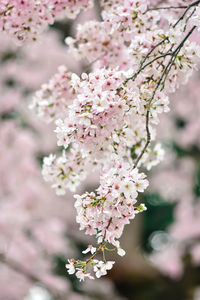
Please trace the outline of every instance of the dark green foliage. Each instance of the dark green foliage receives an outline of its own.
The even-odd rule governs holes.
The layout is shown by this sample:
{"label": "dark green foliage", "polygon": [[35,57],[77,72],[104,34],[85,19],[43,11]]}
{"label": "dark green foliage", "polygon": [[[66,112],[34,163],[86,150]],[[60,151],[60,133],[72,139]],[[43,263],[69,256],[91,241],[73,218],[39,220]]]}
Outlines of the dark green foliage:
{"label": "dark green foliage", "polygon": [[151,234],[155,231],[165,231],[169,225],[173,222],[173,213],[175,205],[174,203],[168,203],[163,201],[161,197],[157,194],[148,194],[144,195],[143,200],[147,208],[147,212],[143,214],[143,220],[144,218],[143,226],[142,245],[145,251],[149,252],[153,251],[149,243],[149,238]]}

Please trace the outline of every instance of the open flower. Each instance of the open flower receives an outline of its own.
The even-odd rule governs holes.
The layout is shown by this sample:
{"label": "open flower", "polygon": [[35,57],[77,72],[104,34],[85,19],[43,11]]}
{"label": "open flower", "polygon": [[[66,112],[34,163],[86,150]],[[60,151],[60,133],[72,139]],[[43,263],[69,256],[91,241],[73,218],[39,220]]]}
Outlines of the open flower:
{"label": "open flower", "polygon": [[94,254],[96,252],[96,248],[91,245],[88,245],[88,248],[86,250],[82,251],[83,254],[87,254],[87,253],[91,252],[91,254]]}
{"label": "open flower", "polygon": [[124,256],[126,254],[125,250],[121,248],[119,241],[117,241],[116,240],[115,245],[117,249],[117,252],[119,256]]}
{"label": "open flower", "polygon": [[97,274],[95,274],[97,278],[101,278],[100,277],[107,274],[107,270],[110,270],[115,262],[113,261],[109,261],[105,262],[101,261],[95,261],[97,262],[95,266],[94,267],[94,272]]}
{"label": "open flower", "polygon": [[76,276],[80,281],[84,281],[86,279],[84,278],[94,279],[94,277],[89,274],[91,273],[85,273],[83,269],[76,269],[79,271],[76,272]]}
{"label": "open flower", "polygon": [[68,273],[70,274],[74,274],[75,273],[75,269],[74,262],[73,260],[68,260],[69,264],[67,264],[64,266],[68,269]]}

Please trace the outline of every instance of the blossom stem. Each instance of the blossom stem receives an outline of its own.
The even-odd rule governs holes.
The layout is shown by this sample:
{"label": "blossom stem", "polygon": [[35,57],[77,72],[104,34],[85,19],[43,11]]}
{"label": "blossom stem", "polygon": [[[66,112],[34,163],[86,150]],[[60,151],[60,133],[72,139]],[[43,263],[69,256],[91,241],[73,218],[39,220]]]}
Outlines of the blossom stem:
{"label": "blossom stem", "polygon": [[140,154],[136,160],[134,166],[135,169],[143,156],[147,148],[151,141],[151,136],[149,128],[150,107],[151,104],[159,87],[164,79],[163,86],[162,90],[163,88],[168,74],[173,64],[173,63],[184,44],[188,38],[192,33],[196,27],[197,26],[193,26],[191,29],[180,43],[173,52],[173,53],[170,60],[163,71],[161,76],[157,84],[149,101],[148,102],[147,106],[146,123],[146,131],[147,135],[146,142]]}
{"label": "blossom stem", "polygon": [[100,245],[96,251],[90,258],[86,260],[86,264],[87,264],[96,257],[97,254],[101,251],[105,244],[106,231],[107,231],[111,223],[112,219],[112,216],[109,220],[107,227],[106,227],[104,235],[102,241]]}

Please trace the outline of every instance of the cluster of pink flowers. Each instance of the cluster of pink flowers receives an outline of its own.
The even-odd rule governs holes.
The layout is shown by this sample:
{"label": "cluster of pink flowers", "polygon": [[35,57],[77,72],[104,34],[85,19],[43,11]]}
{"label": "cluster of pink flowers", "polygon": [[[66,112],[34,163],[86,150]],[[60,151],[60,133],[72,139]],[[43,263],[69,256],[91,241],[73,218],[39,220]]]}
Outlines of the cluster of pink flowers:
{"label": "cluster of pink flowers", "polygon": [[[98,250],[94,247],[91,246],[83,252],[85,254],[89,252],[94,255],[95,252],[100,250],[105,252],[109,249],[104,242],[114,246],[117,250],[117,253],[122,257],[126,252],[122,249],[118,240],[121,236],[125,225],[130,223],[130,220],[134,218],[136,214],[147,209],[143,203],[136,207],[138,192],[144,192],[148,185],[148,182],[144,173],[139,173],[137,168],[131,170],[129,164],[125,164],[122,166],[119,162],[115,161],[108,170],[105,170],[100,179],[100,185],[96,192],[86,193],[82,195],[75,195],[76,200],[75,205],[77,212],[77,221],[80,225],[80,230],[86,230],[86,234],[92,235],[96,235],[99,246]],[[105,271],[112,268],[114,262],[108,261],[106,262],[104,253],[104,261],[91,258],[85,261],[87,262],[71,260],[69,265],[67,265],[68,271],[70,273],[77,271],[76,276],[80,279],[80,272],[86,277],[91,278],[90,273],[87,273],[88,269],[92,266],[97,278],[108,273]],[[83,270],[79,268],[83,266]]]}
{"label": "cluster of pink flowers", "polygon": [[107,148],[107,144],[110,143],[110,138],[113,132],[121,128],[123,121],[124,111],[128,109],[125,102],[117,94],[117,90],[123,81],[123,74],[114,70],[101,69],[93,73],[88,74],[82,74],[82,80],[74,74],[71,82],[77,96],[69,108],[69,113],[65,120],[56,120],[57,127],[56,131],[58,140],[58,145],[67,147],[72,141],[91,150],[104,152],[102,151]]}
{"label": "cluster of pink flowers", "polygon": [[92,20],[77,27],[76,38],[68,37],[64,40],[69,48],[69,51],[75,58],[80,60],[82,58],[86,59],[90,63],[95,62],[95,65],[99,67],[109,66],[110,67],[116,67],[116,66],[120,69],[126,69],[129,62],[129,56],[128,49],[119,36],[114,33],[111,34],[107,29],[104,22],[100,22]]}
{"label": "cluster of pink flowers", "polygon": [[[76,151],[71,152],[71,154],[67,153],[56,161],[54,156],[44,160],[43,173],[45,180],[52,182],[58,194],[65,193],[66,188],[74,189],[80,182],[80,178],[84,179],[86,174],[85,169],[87,165],[101,167],[102,165],[106,167],[113,153],[118,154],[118,159],[124,155],[131,161],[130,152],[130,148],[135,144],[142,143],[134,150],[138,155],[146,140],[145,122],[145,118],[144,114],[147,101],[151,94],[146,87],[140,88],[141,84],[141,77],[139,77],[136,83],[128,83],[126,87],[123,83],[126,77],[124,71],[108,70],[104,68],[92,73],[88,75],[84,73],[81,80],[77,75],[72,74],[70,82],[68,79],[64,85],[61,80],[58,88],[54,89],[53,98],[50,91],[43,102],[44,96],[45,84],[36,96],[37,104],[40,108],[45,103],[50,103],[50,107],[44,119],[53,121],[51,109],[56,105],[57,111],[54,118],[59,117],[59,113],[65,115],[63,120],[60,118],[56,120],[57,127],[55,131],[58,139],[58,145],[67,148],[72,142],[75,147]],[[168,98],[160,92],[157,92],[155,101],[152,105],[152,109],[151,124],[158,124],[158,114],[164,111],[168,111]],[[154,150],[147,150],[142,160],[143,164],[149,169],[163,159],[163,150],[159,144],[154,147]],[[70,101],[72,103],[61,110],[61,106]],[[152,139],[155,138],[155,129],[151,128]],[[77,150],[80,154],[77,157]],[[56,104],[58,99],[59,105]]]}
{"label": "cluster of pink flowers", "polygon": [[64,150],[62,155],[56,159],[56,155],[49,154],[50,156],[44,158],[43,164],[43,168],[42,173],[45,180],[49,182],[53,182],[52,187],[56,189],[56,193],[59,195],[65,194],[66,189],[70,189],[71,191],[75,191],[77,186],[79,185],[81,181],[85,179],[87,173],[85,169],[87,160],[88,161],[87,157],[84,152],[77,149],[72,148],[70,151],[70,155],[66,155]]}
{"label": "cluster of pink flowers", "polygon": [[[148,185],[144,174],[138,173],[138,169],[132,166],[132,154],[139,158],[135,165],[145,167],[149,170],[163,159],[164,153],[160,144],[148,145],[148,135],[152,141],[156,139],[156,127],[159,123],[159,114],[169,111],[169,101],[167,93],[175,91],[181,83],[186,83],[195,68],[200,55],[199,46],[187,39],[188,21],[182,20],[177,21],[177,15],[173,13],[170,19],[163,15],[161,20],[158,12],[149,10],[145,0],[136,2],[128,0],[124,2],[112,1],[105,5],[102,14],[102,22],[92,21],[78,27],[76,39],[67,38],[66,42],[69,46],[69,53],[78,58],[88,58],[89,62],[93,64],[93,70],[90,74],[83,73],[80,77],[74,74],[66,85],[67,90],[73,90],[73,96],[67,95],[64,103],[72,102],[65,110],[66,116],[56,119],[58,145],[68,148],[71,143],[77,149],[82,149],[85,159],[77,165],[71,155],[66,153],[64,160],[67,170],[59,165],[63,158],[56,161],[53,155],[45,162],[43,172],[46,180],[52,182],[58,193],[64,193],[66,188],[71,186],[71,175],[78,179],[77,186],[82,172],[85,167],[93,161],[101,173],[99,188],[94,192],[76,196],[77,221],[80,225],[80,229],[85,229],[87,234],[96,235],[98,246],[91,259],[84,261],[70,260],[69,273],[74,273],[81,280],[85,277],[92,278],[87,271],[90,264],[96,271],[96,266],[101,263],[95,258],[98,253],[106,249],[105,243],[108,242],[118,249],[120,245],[117,239],[121,236],[124,226],[134,217],[137,212],[145,209],[142,204],[135,208],[138,191],[143,192]],[[38,105],[42,104],[42,99],[37,98]],[[107,268],[102,265],[102,275]],[[69,173],[68,166],[71,168]]]}
{"label": "cluster of pink flowers", "polygon": [[123,168],[117,161],[111,164],[111,168],[103,173],[100,179],[100,185],[96,192],[86,193],[82,195],[75,195],[76,200],[75,205],[77,212],[77,221],[80,225],[81,230],[85,229],[87,234],[93,235],[98,233],[98,243],[102,242],[105,233],[105,240],[116,247],[116,239],[119,239],[123,231],[124,225],[129,223],[129,220],[134,218],[136,213],[140,210],[134,206],[137,201],[138,192],[143,192],[148,185],[148,181],[144,178],[146,177],[144,173],[139,174],[137,169],[130,169],[129,165],[124,165]]}
{"label": "cluster of pink flowers", "polygon": [[[187,13],[192,6],[185,10],[185,15],[172,13],[169,19],[167,13],[160,16],[159,12],[149,9],[150,4],[143,0],[135,1],[131,0],[119,1],[100,1],[103,8],[101,21],[91,21],[78,27],[77,35],[74,39],[67,37],[66,42],[69,46],[69,54],[79,58],[88,58],[92,71],[78,76],[67,71],[64,66],[60,67],[57,74],[37,92],[32,104],[39,115],[49,122],[56,121],[57,144],[67,149],[60,158],[52,155],[44,159],[43,174],[46,180],[51,182],[52,186],[58,194],[64,194],[68,188],[74,191],[86,176],[86,166],[100,169],[100,187],[94,192],[75,196],[76,200],[77,220],[81,229],[85,229],[87,234],[96,235],[98,248],[91,246],[85,253],[91,252],[92,256],[85,261],[70,259],[67,267],[70,274],[76,273],[77,278],[81,280],[94,277],[88,272],[88,266],[92,267],[98,278],[112,268],[114,261],[106,261],[105,252],[108,242],[116,248],[119,255],[124,255],[118,240],[121,236],[125,225],[138,213],[146,209],[143,204],[136,206],[138,192],[143,192],[148,185],[145,174],[138,171],[138,167],[143,166],[149,170],[163,159],[164,154],[160,143],[149,144],[156,139],[156,127],[159,123],[160,115],[169,111],[169,101],[168,94],[175,91],[182,83],[186,83],[195,68],[200,57],[200,46],[188,39],[199,24],[198,9],[188,17]],[[52,24],[55,18],[63,14],[73,16],[79,12],[81,7],[86,7],[91,2],[85,1],[43,1],[18,1],[8,2],[4,0],[0,7],[1,28],[19,40],[35,39],[39,32],[48,24]],[[103,253],[103,261],[95,259],[98,253]],[[134,164],[131,158],[135,158]]]}
{"label": "cluster of pink flowers", "polygon": [[[28,100],[32,91],[39,88],[42,82],[48,80],[64,60],[70,68],[75,67],[75,63],[66,59],[66,50],[53,30],[43,35],[41,43],[34,43],[31,49],[25,46],[18,48],[6,34],[0,33],[0,64],[1,68],[0,77],[0,133],[1,143],[0,152],[2,159],[0,166],[0,196],[1,200],[0,223],[0,298],[18,300],[36,298],[40,292],[58,299],[68,299],[82,300],[83,296],[73,291],[67,277],[63,278],[55,274],[55,257],[74,254],[76,247],[73,241],[74,223],[73,202],[73,197],[69,191],[66,199],[55,195],[43,180],[38,157],[55,149],[55,140],[52,127],[37,121],[34,113],[28,109]],[[87,294],[86,299],[96,299],[96,294],[105,295],[115,299],[121,299],[114,291],[110,280],[104,279],[102,291],[101,283],[96,282],[92,288],[86,283]],[[19,283],[10,288],[10,281]],[[69,171],[71,167],[63,166],[63,170]],[[76,163],[79,163],[78,153]],[[71,179],[75,178],[70,173]]]}
{"label": "cluster of pink flowers", "polygon": [[82,8],[87,8],[92,5],[91,1],[85,0],[72,1],[68,0],[27,0],[3,0],[0,4],[0,29],[8,33],[15,38],[18,43],[26,41],[36,40],[39,33],[41,33],[48,25],[54,23],[55,18],[66,17],[75,18]]}
{"label": "cluster of pink flowers", "polygon": [[198,31],[200,31],[200,8],[198,7],[197,7],[193,16],[191,20],[191,21],[194,25],[198,27]]}
{"label": "cluster of pink flowers", "polygon": [[127,69],[132,67],[131,58],[128,44],[135,38],[136,34],[143,32],[150,33],[154,28],[158,17],[160,15],[154,12],[143,13],[146,11],[147,7],[146,1],[135,1],[127,0],[125,1],[111,1],[110,5],[107,1],[103,4],[106,4],[106,9],[102,13],[103,22],[91,21],[85,23],[85,24],[77,26],[77,31],[76,38],[67,37],[65,41],[69,47],[72,54],[77,58],[86,58],[89,62],[96,61],[96,66],[101,66],[117,67],[121,69]]}
{"label": "cluster of pink flowers", "polygon": [[[115,261],[103,261],[93,260],[91,263],[93,270],[94,271],[97,278],[99,278],[102,276],[107,274],[107,270],[108,270],[112,269],[114,262]],[[69,264],[66,264],[66,268],[68,269],[68,273],[70,274],[74,274],[76,271],[76,276],[80,281],[84,281],[86,279],[84,278],[94,279],[94,278],[90,273],[86,273],[86,271],[79,267],[76,267],[76,264],[74,260],[69,260]],[[91,249],[91,254],[93,250],[96,250],[96,248],[94,248],[90,249],[90,244],[89,247],[84,251],[82,252],[86,252],[88,253]],[[81,262],[80,265],[81,267]]]}
{"label": "cluster of pink flowers", "polygon": [[39,116],[46,120],[48,123],[61,117],[66,117],[66,112],[74,97],[74,92],[71,86],[71,72],[68,71],[65,66],[60,66],[57,73],[51,78],[48,84],[43,84],[40,90],[36,93],[32,103],[31,108],[36,109]]}

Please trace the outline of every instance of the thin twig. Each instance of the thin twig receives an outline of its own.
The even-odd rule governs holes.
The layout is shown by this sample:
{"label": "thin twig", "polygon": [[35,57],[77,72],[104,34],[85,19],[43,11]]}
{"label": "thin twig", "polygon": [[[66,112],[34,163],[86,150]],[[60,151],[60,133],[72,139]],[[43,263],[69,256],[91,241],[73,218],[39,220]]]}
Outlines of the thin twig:
{"label": "thin twig", "polygon": [[145,13],[150,11],[161,10],[176,9],[185,9],[188,7],[186,6],[169,6],[165,7],[156,7],[148,8]]}
{"label": "thin twig", "polygon": [[184,19],[185,16],[191,7],[192,9],[193,6],[197,6],[200,2],[200,0],[196,1],[192,3],[189,5],[181,16],[173,26],[174,29],[180,21]]}
{"label": "thin twig", "polygon": [[[185,37],[172,53],[173,54],[169,53],[165,55],[162,56],[165,57],[168,55],[171,55],[171,58],[167,65],[163,71],[161,76],[147,105],[146,123],[145,128],[146,126],[146,134],[147,132],[146,142],[140,154],[136,160],[134,167],[135,168],[136,167],[143,156],[151,140],[151,136],[149,128],[149,124],[150,106],[159,87],[162,82],[162,81],[164,77],[164,81],[163,86],[165,85],[165,81],[176,57],[180,50],[183,46],[185,42],[192,33],[196,27],[195,25],[188,33]],[[145,65],[143,64],[146,60],[155,49],[164,42],[167,38],[164,38],[164,39],[154,46],[147,55],[142,62],[139,69],[133,76],[129,78],[124,82],[126,84],[130,79],[135,80],[141,71],[154,61],[160,59],[158,58],[162,58],[160,56],[156,58],[150,62]],[[200,0],[198,0],[189,5],[181,16],[173,26],[174,29],[182,19],[183,20],[188,11],[191,7],[196,6],[200,3]],[[192,14],[190,14],[190,16],[186,19],[186,23],[187,22]]]}
{"label": "thin twig", "polygon": [[173,52],[173,53],[170,60],[163,71],[161,76],[157,84],[149,101],[148,102],[147,106],[146,123],[146,131],[147,135],[146,142],[140,154],[137,158],[134,165],[134,168],[136,168],[139,162],[143,156],[151,140],[151,136],[149,128],[149,124],[150,108],[152,102],[158,89],[162,82],[165,77],[166,73],[168,76],[168,67],[170,70],[173,63],[173,61],[176,59],[177,55],[181,49],[188,38],[192,33],[196,27],[197,26],[193,26],[192,28],[180,43]]}
{"label": "thin twig", "polygon": [[157,84],[149,101],[148,102],[147,106],[146,123],[145,128],[146,126],[147,139],[145,144],[140,154],[137,158],[134,165],[134,168],[136,168],[139,162],[143,156],[147,148],[151,141],[151,136],[149,128],[149,124],[150,108],[151,103],[153,100],[157,90],[158,90],[159,87],[168,68],[170,66],[171,60],[173,56],[172,56],[170,60],[167,65],[163,71],[161,76]]}
{"label": "thin twig", "polygon": [[89,258],[86,260],[86,264],[87,264],[96,257],[96,256],[103,248],[105,244],[106,231],[107,231],[111,223],[112,219],[112,216],[109,220],[107,227],[106,227],[104,235],[102,241],[100,245],[93,255]]}
{"label": "thin twig", "polygon": [[196,10],[196,6],[191,13],[186,19],[185,24],[183,31],[185,32],[186,28],[187,28],[187,24],[189,20],[195,12]]}
{"label": "thin twig", "polygon": [[159,56],[155,58],[141,67],[140,68],[134,75],[128,78],[124,81],[124,85],[125,84],[130,80],[133,80],[134,81],[139,74],[148,66],[152,64],[154,62],[160,59],[161,58],[163,58],[167,56],[171,56],[173,54],[171,51],[170,53],[166,53]]}
{"label": "thin twig", "polygon": [[169,68],[166,73],[165,77],[163,81],[163,86],[161,90],[161,91],[163,90],[165,86],[165,82],[170,71],[174,61],[175,61],[176,58],[181,49],[185,42],[192,33],[196,27],[197,26],[193,26],[186,36],[185,37],[177,47],[174,51],[174,55],[172,56],[174,56],[171,62],[171,64]]}

